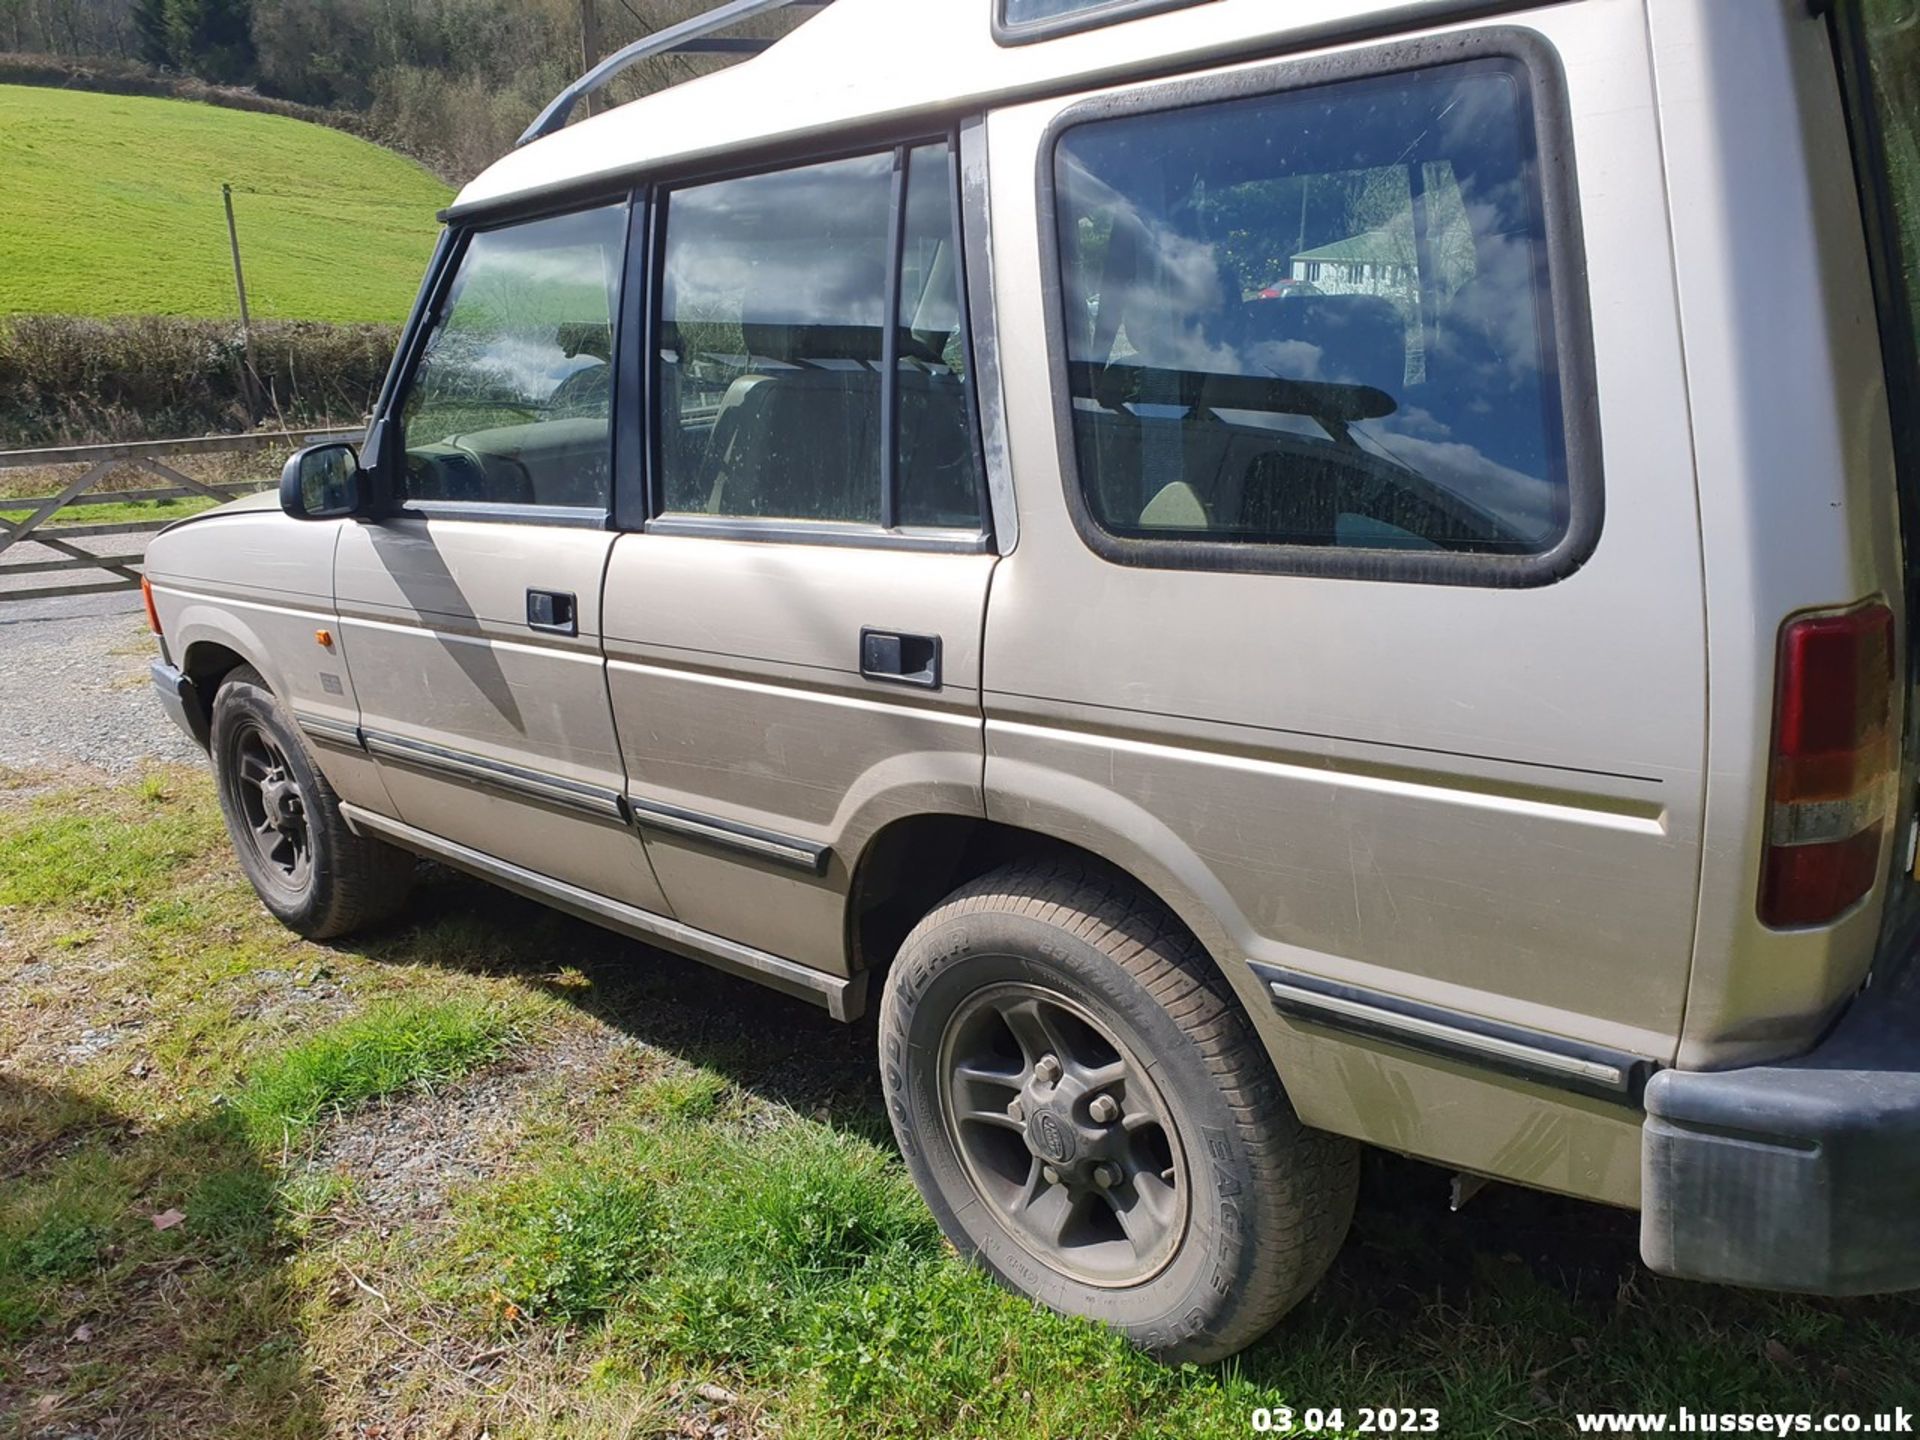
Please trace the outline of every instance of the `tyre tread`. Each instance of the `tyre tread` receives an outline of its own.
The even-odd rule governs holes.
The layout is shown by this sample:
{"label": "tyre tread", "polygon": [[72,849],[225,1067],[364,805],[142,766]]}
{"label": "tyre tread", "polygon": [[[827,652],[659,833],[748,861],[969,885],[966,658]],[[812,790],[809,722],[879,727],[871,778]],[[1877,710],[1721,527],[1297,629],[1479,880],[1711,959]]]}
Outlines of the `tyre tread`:
{"label": "tyre tread", "polygon": [[356,834],[346,823],[338,794],[318,765],[286,709],[257,670],[243,665],[225,675],[214,700],[216,717],[223,699],[238,695],[237,685],[253,691],[284,733],[281,742],[298,749],[313,778],[312,794],[306,797],[309,826],[319,827],[321,843],[315,851],[329,856],[329,874],[315,877],[314,884],[324,884],[325,903],[294,927],[308,939],[334,939],[371,926],[391,916],[404,904],[412,885],[414,857],[381,840]]}

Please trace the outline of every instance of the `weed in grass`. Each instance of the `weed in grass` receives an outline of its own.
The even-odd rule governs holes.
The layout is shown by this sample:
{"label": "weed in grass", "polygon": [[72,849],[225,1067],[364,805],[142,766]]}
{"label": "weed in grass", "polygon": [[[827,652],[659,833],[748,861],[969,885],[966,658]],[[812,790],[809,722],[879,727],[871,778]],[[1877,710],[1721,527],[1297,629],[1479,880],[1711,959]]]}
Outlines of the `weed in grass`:
{"label": "weed in grass", "polygon": [[89,1148],[59,1161],[36,1183],[12,1186],[0,1199],[0,1334],[26,1332],[52,1304],[61,1286],[91,1274],[104,1262],[116,1223],[120,1220],[131,1196],[123,1179],[96,1149]]}
{"label": "weed in grass", "polygon": [[453,1080],[502,1052],[516,1033],[517,1017],[500,1007],[469,997],[432,1004],[385,1002],[290,1049],[259,1066],[233,1101],[233,1109],[256,1144],[278,1151],[328,1115],[375,1098],[418,1087],[429,1087]]}
{"label": "weed in grass", "polygon": [[578,1167],[508,1188],[482,1210],[493,1230],[489,1246],[495,1258],[495,1278],[490,1292],[507,1320],[526,1315],[582,1320],[596,1317],[646,1277],[660,1250],[660,1218],[652,1186],[643,1178]]}
{"label": "weed in grass", "polygon": [[0,1241],[0,1274],[9,1273],[28,1279],[69,1279],[88,1270],[97,1262],[104,1242],[106,1228],[97,1216],[87,1213],[89,1207],[51,1207],[18,1234]]}

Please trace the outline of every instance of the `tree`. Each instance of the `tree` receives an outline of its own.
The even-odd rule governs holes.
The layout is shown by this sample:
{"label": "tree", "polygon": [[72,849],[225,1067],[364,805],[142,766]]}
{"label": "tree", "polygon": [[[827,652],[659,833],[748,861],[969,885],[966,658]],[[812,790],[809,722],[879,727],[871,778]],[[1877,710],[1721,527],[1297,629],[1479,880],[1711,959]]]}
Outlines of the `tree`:
{"label": "tree", "polygon": [[228,84],[248,84],[255,76],[255,51],[251,32],[252,0],[172,0],[173,7],[182,13],[190,59],[186,67],[207,80]]}
{"label": "tree", "polygon": [[170,0],[136,0],[134,12],[134,26],[140,57],[148,63],[158,66],[171,67],[175,65],[168,12]]}
{"label": "tree", "polygon": [[150,63],[188,72],[218,84],[247,84],[254,78],[255,66],[251,0],[136,0],[134,21],[142,57]]}

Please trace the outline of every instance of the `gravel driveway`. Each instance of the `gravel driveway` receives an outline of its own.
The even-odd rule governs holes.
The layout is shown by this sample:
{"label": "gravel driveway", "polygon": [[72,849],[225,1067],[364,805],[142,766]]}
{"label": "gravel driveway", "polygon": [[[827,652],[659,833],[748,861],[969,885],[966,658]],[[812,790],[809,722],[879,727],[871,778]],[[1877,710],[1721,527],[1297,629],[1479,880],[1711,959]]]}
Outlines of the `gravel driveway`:
{"label": "gravel driveway", "polygon": [[148,665],[156,653],[137,594],[121,593],[0,607],[0,767],[123,773],[155,760],[176,761],[202,758],[202,752],[168,720],[148,684]]}

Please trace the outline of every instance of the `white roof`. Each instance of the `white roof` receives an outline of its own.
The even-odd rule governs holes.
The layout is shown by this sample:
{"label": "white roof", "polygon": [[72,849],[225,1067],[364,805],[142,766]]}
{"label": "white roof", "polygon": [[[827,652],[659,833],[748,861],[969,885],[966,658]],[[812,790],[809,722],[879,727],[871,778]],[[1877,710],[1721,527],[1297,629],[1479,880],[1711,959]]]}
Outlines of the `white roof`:
{"label": "white roof", "polygon": [[466,186],[448,213],[455,216],[704,159],[757,143],[804,140],[856,125],[950,115],[967,107],[1056,91],[1069,79],[1088,86],[1217,56],[1348,37],[1367,17],[1397,16],[1406,30],[1444,22],[1473,7],[1458,0],[1216,0],[1047,40],[1002,47],[991,34],[992,0],[836,0],[768,50],[746,61],[607,111],[507,154]]}

